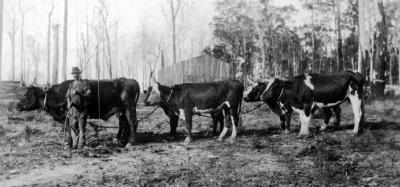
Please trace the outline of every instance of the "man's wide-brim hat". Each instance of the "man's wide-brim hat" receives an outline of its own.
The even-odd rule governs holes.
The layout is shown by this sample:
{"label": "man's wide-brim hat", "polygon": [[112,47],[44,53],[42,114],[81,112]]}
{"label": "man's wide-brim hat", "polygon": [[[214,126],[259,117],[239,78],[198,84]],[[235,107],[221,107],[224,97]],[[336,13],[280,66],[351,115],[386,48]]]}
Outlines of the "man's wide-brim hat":
{"label": "man's wide-brim hat", "polygon": [[79,68],[77,67],[73,67],[72,70],[71,74],[80,74],[81,72]]}

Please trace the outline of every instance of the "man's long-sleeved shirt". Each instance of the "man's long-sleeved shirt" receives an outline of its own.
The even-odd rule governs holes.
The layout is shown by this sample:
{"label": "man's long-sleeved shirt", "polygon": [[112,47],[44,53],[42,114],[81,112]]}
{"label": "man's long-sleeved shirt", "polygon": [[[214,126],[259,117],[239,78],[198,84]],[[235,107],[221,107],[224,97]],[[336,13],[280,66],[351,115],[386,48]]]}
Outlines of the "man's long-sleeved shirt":
{"label": "man's long-sleeved shirt", "polygon": [[76,80],[70,84],[68,90],[66,94],[66,99],[67,97],[68,101],[71,101],[72,97],[75,95],[79,96],[81,101],[81,105],[86,108],[90,98],[91,94],[90,86],[89,85],[88,81],[83,80],[79,79],[80,80]]}

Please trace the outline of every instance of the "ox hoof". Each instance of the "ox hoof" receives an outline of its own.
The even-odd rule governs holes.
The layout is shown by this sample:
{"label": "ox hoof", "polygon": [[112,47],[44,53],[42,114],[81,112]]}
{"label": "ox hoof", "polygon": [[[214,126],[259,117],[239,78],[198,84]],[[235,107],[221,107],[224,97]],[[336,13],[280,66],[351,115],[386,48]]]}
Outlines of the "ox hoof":
{"label": "ox hoof", "polygon": [[127,143],[125,147],[125,148],[129,149],[133,148],[133,144],[131,143]]}
{"label": "ox hoof", "polygon": [[222,141],[224,140],[221,138],[216,139],[221,142]]}
{"label": "ox hoof", "polygon": [[290,130],[286,129],[286,131],[285,129],[283,133],[285,134],[289,134],[290,132]]}
{"label": "ox hoof", "polygon": [[120,140],[116,138],[113,138],[112,141],[113,144],[117,144],[120,143]]}
{"label": "ox hoof", "polygon": [[173,136],[170,135],[166,137],[167,142],[168,141],[175,140],[176,138],[177,137]]}
{"label": "ox hoof", "polygon": [[235,138],[229,138],[228,141],[229,143],[233,144],[235,142]]}
{"label": "ox hoof", "polygon": [[359,131],[353,131],[355,130],[351,131],[351,135],[354,136],[355,136],[359,135]]}
{"label": "ox hoof", "polygon": [[192,138],[186,137],[185,141],[184,139],[184,144],[186,145],[192,142],[193,141]]}
{"label": "ox hoof", "polygon": [[305,138],[310,137],[310,134],[308,133],[300,133],[296,136],[299,138]]}

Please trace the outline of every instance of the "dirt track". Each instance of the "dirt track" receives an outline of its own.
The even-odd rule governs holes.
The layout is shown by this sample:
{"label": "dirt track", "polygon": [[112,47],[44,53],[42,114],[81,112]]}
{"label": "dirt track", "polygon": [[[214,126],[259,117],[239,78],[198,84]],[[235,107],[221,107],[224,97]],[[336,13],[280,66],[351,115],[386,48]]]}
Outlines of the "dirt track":
{"label": "dirt track", "polygon": [[[22,89],[2,87],[0,94],[1,101],[0,132],[0,186],[19,186],[86,185],[95,186],[168,185],[186,186],[191,185],[261,185],[261,186],[282,184],[307,185],[400,185],[400,133],[399,100],[375,102],[366,106],[366,130],[359,136],[351,138],[352,118],[349,105],[343,105],[342,129],[334,132],[318,133],[312,128],[313,136],[305,139],[296,138],[299,127],[298,121],[293,120],[293,131],[288,134],[282,133],[278,127],[278,118],[269,112],[265,107],[243,116],[244,126],[233,145],[227,141],[218,142],[215,137],[206,136],[211,119],[196,116],[193,129],[195,141],[186,147],[180,143],[184,140],[184,128],[180,124],[178,129],[179,137],[175,140],[166,140],[169,131],[168,120],[160,109],[150,119],[139,124],[139,143],[129,150],[118,146],[113,140],[116,134],[116,129],[105,129],[100,132],[99,137],[94,136],[93,130],[89,126],[88,146],[83,150],[72,150],[62,151],[62,125],[54,123],[51,118],[42,112],[22,112],[8,111],[8,105],[18,97],[10,93],[21,93]],[[6,114],[24,119],[20,121],[7,120]],[[147,114],[151,109],[143,109],[140,105],[139,116]],[[115,127],[116,122],[114,118],[104,124]],[[321,124],[321,120],[314,119],[313,125]],[[255,105],[243,104],[245,109],[251,108]]]}

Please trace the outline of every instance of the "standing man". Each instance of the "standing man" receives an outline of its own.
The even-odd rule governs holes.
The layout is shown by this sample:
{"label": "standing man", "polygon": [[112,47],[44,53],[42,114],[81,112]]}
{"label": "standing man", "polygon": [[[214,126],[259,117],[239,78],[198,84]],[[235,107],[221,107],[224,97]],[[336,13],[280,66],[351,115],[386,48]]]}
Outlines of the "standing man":
{"label": "standing man", "polygon": [[69,119],[69,124],[68,133],[72,139],[72,148],[82,148],[85,144],[86,137],[85,137],[87,114],[87,108],[91,94],[90,87],[88,81],[82,80],[80,76],[81,72],[78,67],[72,67],[72,74],[75,80],[75,81],[70,84],[68,90],[66,94],[68,105],[68,112],[67,116]]}

